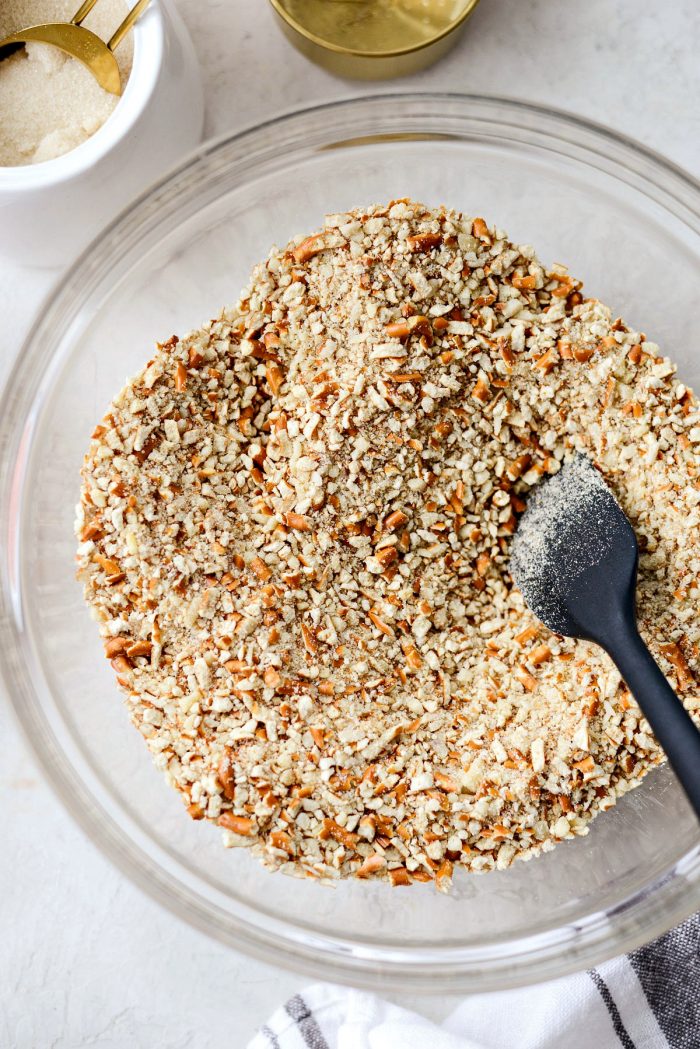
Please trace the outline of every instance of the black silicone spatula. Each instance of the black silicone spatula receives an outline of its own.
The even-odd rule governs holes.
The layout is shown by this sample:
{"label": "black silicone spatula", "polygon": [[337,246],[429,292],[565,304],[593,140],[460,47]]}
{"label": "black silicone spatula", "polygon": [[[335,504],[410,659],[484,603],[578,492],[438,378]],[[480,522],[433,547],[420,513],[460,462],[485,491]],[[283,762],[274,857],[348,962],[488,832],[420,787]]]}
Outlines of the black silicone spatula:
{"label": "black silicone spatula", "polygon": [[636,625],[635,596],[638,556],[637,541],[632,527],[599,472],[588,458],[578,454],[555,475],[537,488],[530,497],[511,547],[511,574],[531,610],[552,632],[595,642],[610,655],[646,717],[698,816],[700,816],[700,733],[643,642]]}

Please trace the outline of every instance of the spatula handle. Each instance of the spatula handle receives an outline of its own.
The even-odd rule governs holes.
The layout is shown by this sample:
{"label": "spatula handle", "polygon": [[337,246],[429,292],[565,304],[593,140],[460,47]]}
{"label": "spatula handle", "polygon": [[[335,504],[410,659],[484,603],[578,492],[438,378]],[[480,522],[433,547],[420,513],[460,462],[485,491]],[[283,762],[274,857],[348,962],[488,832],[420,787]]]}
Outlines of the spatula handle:
{"label": "spatula handle", "polygon": [[613,645],[608,641],[605,646],[645,716],[696,813],[700,819],[700,733],[675,692],[670,686],[634,625],[629,623],[615,631]]}

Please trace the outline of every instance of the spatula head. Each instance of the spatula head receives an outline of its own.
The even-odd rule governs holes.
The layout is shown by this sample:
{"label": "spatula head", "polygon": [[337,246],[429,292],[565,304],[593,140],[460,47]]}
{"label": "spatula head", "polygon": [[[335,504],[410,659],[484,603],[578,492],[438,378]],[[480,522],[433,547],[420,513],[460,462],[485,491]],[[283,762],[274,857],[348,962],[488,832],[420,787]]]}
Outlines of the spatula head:
{"label": "spatula head", "polygon": [[634,597],[638,552],[634,531],[600,473],[586,456],[576,454],[558,473],[541,484],[531,495],[512,544],[510,565],[513,578],[529,607],[550,630],[563,635],[593,640],[605,646],[606,637],[621,617],[634,616]]}

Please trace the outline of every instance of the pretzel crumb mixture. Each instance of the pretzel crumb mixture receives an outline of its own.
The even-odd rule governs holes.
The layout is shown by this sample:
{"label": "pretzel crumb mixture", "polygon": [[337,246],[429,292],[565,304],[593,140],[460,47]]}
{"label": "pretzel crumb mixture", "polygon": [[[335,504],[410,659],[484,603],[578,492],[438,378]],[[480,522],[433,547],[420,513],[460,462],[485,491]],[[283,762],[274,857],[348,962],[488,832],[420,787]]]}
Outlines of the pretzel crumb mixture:
{"label": "pretzel crumb mixture", "polygon": [[525,607],[508,574],[509,543],[529,490],[576,450],[593,458],[633,523],[640,542],[639,614],[641,628],[662,668],[693,713],[699,709],[700,408],[659,349],[589,298],[561,265],[545,271],[530,247],[517,247],[483,220],[398,199],[390,204],[328,217],[322,230],[273,252],[255,271],[238,305],[185,338],[171,337],[117,397],[95,432],[83,468],[77,523],[79,574],[135,725],[193,818],[218,822],[226,845],[251,847],[267,867],[315,879],[382,878],[396,885],[432,881],[444,889],[458,865],[473,871],[500,870],[580,834],[664,756],[611,661],[598,647],[551,635]]}

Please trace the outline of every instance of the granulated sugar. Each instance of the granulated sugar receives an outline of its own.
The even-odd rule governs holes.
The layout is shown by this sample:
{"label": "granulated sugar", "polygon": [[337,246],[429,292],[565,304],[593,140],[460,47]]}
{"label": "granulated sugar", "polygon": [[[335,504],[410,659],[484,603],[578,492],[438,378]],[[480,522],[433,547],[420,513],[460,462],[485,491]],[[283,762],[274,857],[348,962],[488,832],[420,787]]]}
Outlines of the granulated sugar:
{"label": "granulated sugar", "polygon": [[[103,90],[88,69],[52,45],[29,43],[27,47],[0,62],[0,166],[11,166],[31,164],[55,158],[72,150],[93,135],[107,120],[119,102],[119,97]],[[0,7],[0,39],[25,27],[51,21],[69,21],[77,10],[78,0],[4,0]],[[101,0],[83,24],[106,41],[129,10],[125,0]],[[129,33],[116,51],[123,86],[131,70],[133,48],[132,37]]]}
{"label": "granulated sugar", "polygon": [[551,629],[568,634],[559,601],[559,595],[565,592],[577,577],[600,562],[610,546],[609,507],[612,495],[601,475],[586,456],[577,455],[557,474],[533,492],[514,539],[511,555],[511,572],[529,607]]}

